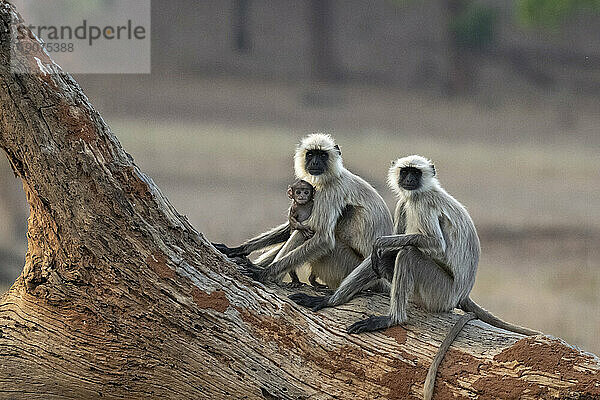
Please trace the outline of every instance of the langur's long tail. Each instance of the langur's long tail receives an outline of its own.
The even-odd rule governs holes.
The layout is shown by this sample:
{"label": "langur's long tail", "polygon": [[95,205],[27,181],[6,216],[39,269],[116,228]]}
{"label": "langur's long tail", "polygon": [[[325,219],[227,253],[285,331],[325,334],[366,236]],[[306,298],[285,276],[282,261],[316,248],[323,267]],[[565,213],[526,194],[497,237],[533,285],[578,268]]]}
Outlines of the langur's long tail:
{"label": "langur's long tail", "polygon": [[466,323],[477,318],[476,313],[468,312],[461,316],[447,334],[431,364],[424,384],[424,400],[431,400],[433,395],[436,376],[438,368],[442,361],[447,351]]}
{"label": "langur's long tail", "polygon": [[460,302],[459,308],[466,312],[474,312],[477,318],[495,327],[521,334],[528,336],[532,336],[540,334],[542,333],[540,332],[523,327],[511,324],[500,319],[481,307],[471,299],[468,297]]}
{"label": "langur's long tail", "polygon": [[431,400],[433,395],[435,381],[437,370],[447,351],[466,323],[477,318],[495,327],[521,334],[528,336],[532,336],[542,334],[540,332],[506,322],[500,319],[481,307],[469,297],[460,302],[458,308],[466,312],[455,324],[446,336],[430,366],[424,385],[424,400]]}

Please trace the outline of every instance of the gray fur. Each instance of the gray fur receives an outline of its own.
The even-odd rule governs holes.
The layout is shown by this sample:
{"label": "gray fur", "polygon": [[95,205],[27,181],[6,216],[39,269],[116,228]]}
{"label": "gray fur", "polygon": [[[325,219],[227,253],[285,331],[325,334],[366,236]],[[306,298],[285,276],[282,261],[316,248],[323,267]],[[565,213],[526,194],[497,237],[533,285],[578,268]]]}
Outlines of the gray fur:
{"label": "gray fur", "polygon": [[[266,267],[274,261],[277,261],[290,251],[297,247],[304,242],[305,238],[300,230],[293,230],[289,239],[285,243],[279,250],[274,258],[267,263],[263,262],[259,264],[258,259],[256,264]],[[295,270],[291,270],[289,273],[292,283],[299,283],[300,281],[297,274]]]}
{"label": "gray fur", "polygon": [[287,242],[283,242],[271,247],[256,259],[255,264],[263,268],[267,266],[272,263],[281,250]]}
{"label": "gray fur", "polygon": [[[410,156],[398,160],[391,166],[387,181],[398,196],[395,219],[396,228],[405,226],[405,233],[379,238],[374,246],[379,250],[397,249],[399,252],[395,269],[402,267],[412,271],[414,281],[413,300],[433,312],[449,311],[457,306],[467,312],[472,312],[485,322],[500,328],[527,335],[535,335],[539,332],[507,323],[494,316],[479,306],[468,297],[474,284],[480,253],[480,243],[473,221],[464,207],[441,187],[435,175],[435,170],[431,161],[419,156]],[[399,170],[408,166],[418,168],[422,171],[422,186],[416,190],[405,190],[398,185]],[[398,315],[392,315],[399,323],[403,323],[403,293],[391,298],[391,308],[397,310]]]}
{"label": "gray fur", "polygon": [[284,223],[245,242],[238,247],[248,254],[249,254],[255,251],[263,249],[286,241],[289,239],[291,230],[288,222]]}
{"label": "gray fur", "polygon": [[[433,312],[449,311],[458,306],[459,302],[468,296],[474,284],[480,253],[479,239],[474,225],[466,209],[440,186],[429,161],[419,156],[410,156],[398,160],[390,169],[388,182],[398,197],[398,201],[395,213],[395,224],[397,228],[404,227],[404,231],[397,231],[396,235],[379,238],[374,246],[379,250],[398,250],[394,276],[397,282],[392,282],[391,311],[392,322],[400,324],[406,321],[406,301],[412,300]],[[418,168],[422,171],[422,186],[416,190],[405,190],[398,185],[398,175],[400,170],[408,166]]]}

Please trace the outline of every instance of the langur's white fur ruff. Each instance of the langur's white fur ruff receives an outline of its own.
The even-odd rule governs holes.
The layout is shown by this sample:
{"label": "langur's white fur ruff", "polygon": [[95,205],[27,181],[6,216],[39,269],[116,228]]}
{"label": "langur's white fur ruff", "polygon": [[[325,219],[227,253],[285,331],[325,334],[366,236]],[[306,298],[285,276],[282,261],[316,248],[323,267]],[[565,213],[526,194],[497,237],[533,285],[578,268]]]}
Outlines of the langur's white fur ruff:
{"label": "langur's white fur ruff", "polygon": [[[335,146],[336,145],[333,139],[330,135],[322,133],[314,133],[304,137],[296,150],[294,158],[294,168],[296,177],[308,182],[319,191],[324,184],[326,184],[333,179],[339,178],[344,169],[341,156]],[[310,150],[319,150],[326,151],[329,155],[327,163],[327,172],[318,176],[311,175],[305,168],[305,163],[306,153]]]}
{"label": "langur's white fur ruff", "polygon": [[[432,162],[426,158],[418,155],[412,155],[406,157],[400,158],[393,162],[390,167],[387,180],[390,188],[397,196],[409,196],[411,195],[429,191],[433,189],[440,189],[441,187],[437,178]],[[418,190],[406,191],[399,186],[399,175],[402,168],[406,168],[411,167],[421,170],[422,174],[422,185]]]}

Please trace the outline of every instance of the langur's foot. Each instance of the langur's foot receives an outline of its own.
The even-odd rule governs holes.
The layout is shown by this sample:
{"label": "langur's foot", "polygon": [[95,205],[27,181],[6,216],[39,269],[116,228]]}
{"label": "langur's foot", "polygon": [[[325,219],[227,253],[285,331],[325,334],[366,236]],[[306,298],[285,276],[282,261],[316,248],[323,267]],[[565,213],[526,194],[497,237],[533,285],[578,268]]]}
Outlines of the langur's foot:
{"label": "langur's foot", "polygon": [[329,307],[329,302],[330,296],[312,296],[302,293],[297,293],[289,296],[289,298],[297,304],[304,307],[312,309],[315,312],[327,307]]}
{"label": "langur's foot", "polygon": [[318,282],[316,276],[312,274],[309,277],[309,282],[314,289],[322,291],[328,288],[327,286]]}
{"label": "langur's foot", "polygon": [[352,334],[356,334],[366,332],[372,332],[388,328],[388,327],[392,326],[391,318],[388,316],[371,316],[364,320],[359,321],[353,324],[347,329],[347,333]]}
{"label": "langur's foot", "polygon": [[306,284],[300,281],[293,281],[289,282],[286,282],[281,284],[281,286],[292,289],[295,289],[300,288],[306,285]]}
{"label": "langur's foot", "polygon": [[251,278],[256,281],[263,283],[267,282],[267,277],[263,268],[259,267],[253,263],[246,257],[241,258],[239,257],[235,259],[236,264],[241,267],[241,273]]}

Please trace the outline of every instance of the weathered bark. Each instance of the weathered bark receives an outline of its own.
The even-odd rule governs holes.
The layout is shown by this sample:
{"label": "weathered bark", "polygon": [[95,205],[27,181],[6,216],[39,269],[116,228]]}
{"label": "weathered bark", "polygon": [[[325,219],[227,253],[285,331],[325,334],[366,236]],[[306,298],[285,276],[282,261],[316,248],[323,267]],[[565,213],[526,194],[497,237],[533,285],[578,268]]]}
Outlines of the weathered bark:
{"label": "weathered bark", "polygon": [[[0,303],[0,398],[22,399],[85,398],[253,399],[404,398],[419,397],[428,366],[455,315],[430,315],[411,309],[412,323],[377,334],[346,336],[344,327],[367,313],[383,313],[387,302],[382,296],[364,297],[341,307],[316,314],[296,307],[286,299],[287,290],[259,285],[242,276],[173,208],[152,181],[139,170],[69,74],[48,74],[59,69],[44,53],[26,56],[20,61],[37,65],[36,56],[47,72],[36,75],[10,74],[7,29],[13,7],[0,1],[0,143],[17,175],[21,178],[32,211],[28,223],[28,250],[24,271]],[[600,395],[599,359],[549,337],[525,338],[475,322],[467,327],[440,367],[436,398],[468,397],[493,398],[589,398]]]}

